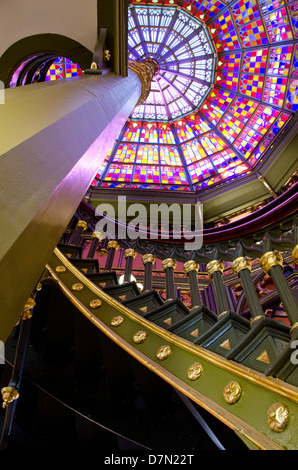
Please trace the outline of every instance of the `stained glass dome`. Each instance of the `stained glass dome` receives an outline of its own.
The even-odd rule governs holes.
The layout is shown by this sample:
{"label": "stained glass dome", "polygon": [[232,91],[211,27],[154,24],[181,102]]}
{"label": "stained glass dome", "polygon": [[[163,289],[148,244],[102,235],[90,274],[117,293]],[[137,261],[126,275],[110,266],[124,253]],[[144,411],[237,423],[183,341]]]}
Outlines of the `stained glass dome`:
{"label": "stained glass dome", "polygon": [[298,108],[298,53],[297,46],[298,24],[298,2],[290,0],[155,0],[149,1],[133,0],[129,8],[129,60],[141,61],[149,57],[158,63],[157,72],[152,81],[151,91],[145,103],[135,108],[93,182],[93,186],[126,188],[194,190],[199,191],[212,185],[223,183],[247,174],[262,160],[266,151],[278,137],[282,128],[286,125]]}
{"label": "stained glass dome", "polygon": [[151,91],[144,105],[137,106],[132,115],[133,119],[140,119],[164,121],[174,120],[197,109],[209,92],[214,80],[214,73],[216,58],[215,50],[212,43],[209,31],[205,24],[197,18],[191,16],[184,10],[171,8],[163,9],[162,8],[143,7],[129,8],[128,26],[129,59],[138,61],[149,60],[155,61],[157,70],[151,84]]}

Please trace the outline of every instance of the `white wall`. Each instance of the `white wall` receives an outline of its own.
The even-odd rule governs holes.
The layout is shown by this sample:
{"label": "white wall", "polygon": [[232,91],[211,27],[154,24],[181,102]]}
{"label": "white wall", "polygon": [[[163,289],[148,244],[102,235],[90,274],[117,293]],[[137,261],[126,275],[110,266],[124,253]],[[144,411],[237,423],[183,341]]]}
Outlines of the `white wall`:
{"label": "white wall", "polygon": [[93,51],[97,41],[97,0],[0,0],[0,57],[12,44],[25,37],[37,34],[52,33],[63,35],[77,41],[90,50]]}

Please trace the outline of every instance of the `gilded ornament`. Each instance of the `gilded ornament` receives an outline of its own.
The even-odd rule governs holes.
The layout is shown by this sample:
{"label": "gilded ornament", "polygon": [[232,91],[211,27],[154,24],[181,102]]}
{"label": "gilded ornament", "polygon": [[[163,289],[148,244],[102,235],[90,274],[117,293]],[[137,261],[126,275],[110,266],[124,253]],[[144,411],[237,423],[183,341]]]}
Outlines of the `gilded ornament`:
{"label": "gilded ornament", "polygon": [[199,265],[196,261],[192,260],[188,260],[184,265],[184,270],[185,274],[187,274],[191,271],[195,271],[198,272],[199,270]]}
{"label": "gilded ornament", "polygon": [[275,432],[283,432],[286,427],[289,421],[289,413],[287,407],[281,403],[275,403],[269,407],[267,414],[268,420],[268,424],[271,430]]}
{"label": "gilded ornament", "polygon": [[85,221],[82,220],[78,222],[76,226],[76,228],[82,227],[84,231],[88,228],[88,225],[86,221]]}
{"label": "gilded ornament", "polygon": [[155,256],[152,254],[146,254],[142,257],[142,261],[144,265],[149,262],[153,264],[155,263]]}
{"label": "gilded ornament", "polygon": [[237,402],[240,398],[242,393],[242,391],[241,387],[239,383],[235,381],[230,381],[224,389],[223,394],[225,401],[229,404],[233,404]]}
{"label": "gilded ornament", "polygon": [[211,278],[213,276],[211,275],[215,272],[220,271],[222,274],[224,270],[224,266],[222,262],[218,260],[214,260],[210,262],[209,262],[206,267],[208,273]]}
{"label": "gilded ornament", "polygon": [[3,400],[3,404],[2,407],[5,408],[11,403],[17,399],[19,398],[19,394],[17,390],[14,388],[9,386],[7,387],[2,388],[1,392]]}
{"label": "gilded ornament", "polygon": [[171,268],[175,269],[176,267],[176,262],[175,260],[171,258],[166,258],[168,259],[163,260],[162,265],[163,270],[166,270],[167,268]]}
{"label": "gilded ornament", "polygon": [[63,273],[65,273],[67,270],[65,266],[60,266],[56,267],[55,271],[60,274]]}
{"label": "gilded ornament", "polygon": [[23,311],[20,317],[20,320],[27,320],[31,319],[33,315],[32,313],[32,309],[28,309],[24,311]]}
{"label": "gilded ornament", "polygon": [[114,317],[111,321],[111,325],[115,327],[117,327],[121,325],[123,323],[124,319],[123,317],[119,315],[119,316]]}
{"label": "gilded ornament", "polygon": [[128,65],[129,69],[130,69],[136,73],[137,73],[142,83],[142,92],[140,97],[136,105],[137,106],[145,102],[149,95],[151,90],[151,82],[154,75],[154,68],[152,67],[152,63],[150,63],[138,62],[129,60]]}
{"label": "gilded ornament", "polygon": [[157,358],[162,361],[163,360],[167,359],[171,354],[172,352],[171,347],[167,345],[164,345],[159,348],[157,352]]}
{"label": "gilded ornament", "polygon": [[111,57],[111,55],[109,50],[105,50],[104,53],[105,59],[106,61],[110,61]]}
{"label": "gilded ornament", "polygon": [[134,343],[139,344],[143,343],[147,338],[147,333],[144,331],[138,331],[133,337],[133,339]]}
{"label": "gilded ornament", "polygon": [[283,258],[280,252],[279,252],[275,250],[274,251],[268,252],[261,257],[260,260],[260,265],[264,272],[268,274],[270,270],[273,266],[279,266],[283,267]]}
{"label": "gilded ornament", "polygon": [[97,62],[92,62],[91,64],[91,68],[90,66],[91,70],[97,70],[98,68],[97,64],[95,63]]}
{"label": "gilded ornament", "polygon": [[29,298],[26,303],[24,307],[24,311],[26,311],[35,307],[36,303],[34,299],[33,298]]}
{"label": "gilded ornament", "polygon": [[83,290],[84,288],[83,284],[79,283],[75,283],[74,285],[73,283],[72,289],[73,291],[78,292]]}
{"label": "gilded ornament", "polygon": [[133,257],[131,258],[135,259],[137,253],[136,252],[134,249],[127,249],[126,251],[125,249],[124,256],[125,258],[129,257]]}
{"label": "gilded ornament", "polygon": [[101,232],[98,232],[96,231],[92,233],[91,238],[91,239],[95,239],[96,238],[100,241],[102,240],[102,236]]}
{"label": "gilded ornament", "polygon": [[187,375],[190,380],[194,381],[198,379],[202,374],[203,373],[203,369],[202,365],[198,362],[196,363],[195,363],[191,366],[188,368]]}
{"label": "gilded ornament", "polygon": [[113,248],[117,251],[119,247],[119,245],[117,241],[109,241],[107,245],[107,249],[109,250],[109,249]]}
{"label": "gilded ornament", "polygon": [[89,305],[90,305],[90,308],[95,309],[99,308],[102,304],[102,301],[99,299],[95,299],[91,301]]}
{"label": "gilded ornament", "polygon": [[293,330],[297,328],[298,326],[298,322],[297,322],[293,324],[290,330],[290,334],[292,334]]}
{"label": "gilded ornament", "polygon": [[262,315],[260,315],[255,317],[251,320],[250,325],[251,327],[252,325],[255,321],[256,321],[261,319],[265,317]]}
{"label": "gilded ornament", "polygon": [[42,289],[42,284],[40,283],[39,282],[36,286],[36,291],[41,291]]}
{"label": "gilded ornament", "polygon": [[97,250],[97,254],[102,257],[107,255],[108,254],[108,250],[104,248],[101,248]]}
{"label": "gilded ornament", "polygon": [[292,252],[292,259],[295,264],[298,264],[298,245],[296,245]]}
{"label": "gilded ornament", "polygon": [[221,312],[218,316],[218,318],[224,315],[229,313],[229,311],[225,311]]}
{"label": "gilded ornament", "polygon": [[245,257],[238,257],[238,258],[234,260],[232,264],[232,268],[234,271],[237,276],[241,270],[246,269],[250,271],[251,271],[251,262],[249,258]]}

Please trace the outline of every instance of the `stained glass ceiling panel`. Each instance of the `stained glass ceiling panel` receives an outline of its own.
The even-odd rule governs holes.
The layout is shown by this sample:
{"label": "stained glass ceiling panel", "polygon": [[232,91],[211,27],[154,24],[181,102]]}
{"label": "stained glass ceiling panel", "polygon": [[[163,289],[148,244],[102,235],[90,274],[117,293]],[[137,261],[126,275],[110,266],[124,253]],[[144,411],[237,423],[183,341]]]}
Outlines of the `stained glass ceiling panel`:
{"label": "stained glass ceiling panel", "polygon": [[129,60],[141,61],[150,57],[158,62],[158,71],[152,80],[151,91],[145,103],[135,108],[106,161],[106,166],[102,167],[93,183],[105,187],[199,190],[215,184],[221,184],[249,173],[258,163],[280,131],[298,109],[298,2],[289,0],[188,0],[133,0],[129,9]]}
{"label": "stained glass ceiling panel", "polygon": [[128,23],[128,31],[129,59],[141,61],[147,58],[154,59],[158,65],[158,70],[152,81],[151,91],[144,105],[137,106],[131,118],[151,120],[162,120],[166,121],[176,119],[193,111],[200,105],[208,92],[213,82],[216,59],[215,52],[208,29],[204,23],[197,18],[190,16],[186,10],[174,8],[156,8],[142,6],[129,8]]}

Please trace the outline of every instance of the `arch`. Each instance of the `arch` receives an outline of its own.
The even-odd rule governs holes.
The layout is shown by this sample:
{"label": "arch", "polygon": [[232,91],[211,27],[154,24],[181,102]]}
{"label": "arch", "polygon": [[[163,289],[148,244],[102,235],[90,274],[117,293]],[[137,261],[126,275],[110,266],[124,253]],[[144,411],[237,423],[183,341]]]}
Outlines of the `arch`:
{"label": "arch", "polygon": [[37,54],[43,54],[57,56],[63,56],[68,58],[74,62],[79,64],[82,69],[89,68],[93,57],[93,51],[88,50],[87,48],[78,42],[68,37],[61,35],[48,33],[46,34],[39,34],[23,38],[15,43],[7,49],[0,59],[0,79],[8,89],[10,81],[15,70],[23,61]]}

